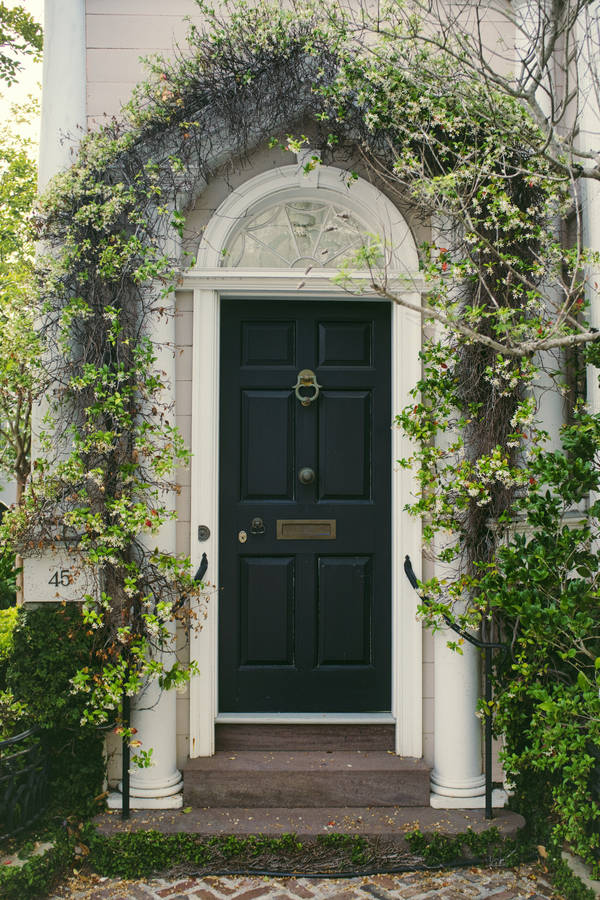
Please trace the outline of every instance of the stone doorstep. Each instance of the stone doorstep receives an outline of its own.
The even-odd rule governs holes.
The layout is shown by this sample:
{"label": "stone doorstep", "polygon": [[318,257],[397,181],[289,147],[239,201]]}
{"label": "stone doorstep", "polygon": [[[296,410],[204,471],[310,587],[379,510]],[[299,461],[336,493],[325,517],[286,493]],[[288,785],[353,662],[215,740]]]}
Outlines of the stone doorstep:
{"label": "stone doorstep", "polygon": [[523,817],[509,810],[496,810],[493,820],[486,820],[482,810],[437,810],[430,807],[377,807],[271,808],[191,808],[187,811],[132,811],[130,819],[124,822],[118,811],[102,813],[93,819],[100,833],[110,835],[118,833],[154,830],[167,834],[183,832],[209,837],[217,835],[261,835],[272,837],[293,833],[303,842],[315,840],[317,836],[332,833],[358,835],[400,845],[405,845],[404,833],[417,829],[425,833],[439,833],[451,836],[463,833],[469,828],[478,833],[495,826],[503,836],[512,837],[526,824]]}
{"label": "stone doorstep", "polygon": [[336,772],[351,769],[355,772],[376,770],[387,773],[388,777],[400,772],[413,774],[429,773],[430,767],[420,759],[398,756],[392,751],[376,751],[347,750],[322,752],[314,751],[286,751],[245,750],[241,751],[217,751],[213,756],[188,759],[183,769],[185,773],[200,773],[204,776],[216,772],[224,776],[233,771],[243,772],[247,775],[263,772],[273,773],[282,771],[288,777],[296,774],[299,770],[330,775]]}
{"label": "stone doorstep", "polygon": [[219,751],[213,757],[189,759],[184,769],[184,804],[196,807],[277,808],[366,806],[372,804],[378,807],[408,806],[423,807],[429,800],[429,766],[419,759],[398,757],[392,751],[369,751],[318,751]]}

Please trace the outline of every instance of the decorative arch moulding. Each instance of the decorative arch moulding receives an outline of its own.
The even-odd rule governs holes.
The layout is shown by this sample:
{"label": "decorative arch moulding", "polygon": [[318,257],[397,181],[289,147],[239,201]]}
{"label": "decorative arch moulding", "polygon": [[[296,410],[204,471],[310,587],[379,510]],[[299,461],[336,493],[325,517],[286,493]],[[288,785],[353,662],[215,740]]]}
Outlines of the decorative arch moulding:
{"label": "decorative arch moulding", "polygon": [[[384,249],[386,274],[407,280],[407,287],[411,292],[421,289],[417,248],[408,223],[391,202],[382,192],[361,178],[355,179],[349,172],[330,166],[319,166],[308,174],[298,165],[290,165],[276,168],[250,179],[229,195],[217,209],[205,230],[198,248],[196,265],[185,273],[189,279],[216,270],[235,268],[242,260],[230,262],[230,255],[237,249],[236,244],[248,229],[253,229],[267,211],[285,210],[292,205],[300,214],[299,203],[328,208],[331,221],[335,226],[335,217],[348,216],[347,221],[367,240],[379,239]],[[315,265],[320,259],[310,259],[310,252],[303,267],[299,252],[296,259],[298,266],[290,267],[292,277],[297,278],[304,268],[316,268],[322,273],[329,270],[331,279],[336,267]],[[284,260],[271,253],[264,255],[269,265],[249,266],[243,268],[274,269],[280,274],[285,271]],[[340,262],[344,254],[336,250],[327,261]],[[323,242],[328,225],[326,221],[318,235]],[[349,253],[359,245],[359,240],[348,248]]]}

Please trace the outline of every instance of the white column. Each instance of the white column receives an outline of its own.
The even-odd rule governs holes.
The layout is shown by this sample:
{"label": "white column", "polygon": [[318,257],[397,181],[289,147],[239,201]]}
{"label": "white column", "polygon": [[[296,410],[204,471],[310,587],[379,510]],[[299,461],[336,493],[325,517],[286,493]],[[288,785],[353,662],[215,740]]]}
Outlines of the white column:
{"label": "white column", "polygon": [[[448,647],[448,642],[459,642],[460,636],[446,627],[434,633],[434,765],[431,775],[430,805],[435,808],[478,808],[484,806],[485,782],[482,752],[482,722],[478,715],[478,701],[482,694],[480,671],[480,652],[465,640],[461,645],[462,653]],[[441,580],[454,577],[453,565],[440,562],[439,555],[443,548],[440,544],[436,548],[435,574]],[[503,792],[494,792],[493,805],[503,806],[506,798]]]}
{"label": "white column", "polygon": [[431,777],[431,805],[438,808],[482,806],[485,787],[485,778],[482,772],[481,739],[481,723],[476,713],[480,691],[478,650],[468,643],[464,644],[462,654],[448,648],[447,641],[459,638],[453,632],[443,629],[434,635],[434,767]]}
{"label": "white column", "polygon": [[[600,70],[600,53],[598,49],[600,3],[594,2],[587,11],[587,21],[582,22],[579,32],[581,48],[580,66],[584,67],[580,75],[580,95],[579,100],[580,112],[579,146],[581,150],[596,153],[600,159],[600,99],[598,95],[597,77]],[[600,251],[600,183],[587,178],[581,186],[583,246],[595,251]],[[587,268],[586,296],[590,304],[589,316],[591,324],[600,329],[600,267],[591,264]],[[587,372],[588,407],[592,413],[600,411],[600,390],[598,370],[590,366]]]}
{"label": "white column", "polygon": [[[70,166],[74,160],[79,142],[86,130],[86,71],[85,0],[46,0],[44,14],[44,43],[43,88],[38,186],[42,191],[54,175]],[[182,803],[182,777],[176,766],[176,691],[162,692],[154,681],[135,701],[131,719],[144,750],[153,749],[151,768],[133,771],[131,779],[131,806],[150,808],[180,807]],[[166,372],[165,404],[173,404],[172,416],[175,417],[174,306],[171,313],[156,324],[153,339],[162,348],[156,365]],[[175,522],[168,522],[157,539],[161,547],[168,552],[175,552]],[[42,414],[39,406],[33,415],[34,445]],[[121,794],[112,794],[109,803],[113,808],[121,805]],[[170,494],[166,501],[174,506],[174,498]]]}
{"label": "white column", "polygon": [[[136,738],[142,741],[142,750],[152,749],[152,766],[144,769],[132,768],[130,779],[130,805],[132,809],[147,808],[154,809],[181,808],[183,804],[182,788],[183,784],[182,776],[176,765],[176,690],[162,691],[154,680],[135,699],[132,714],[132,726],[137,729]],[[121,796],[113,794],[110,799],[109,806],[121,808]],[[162,654],[167,662],[169,654]]]}
{"label": "white column", "polygon": [[[69,167],[78,144],[86,129],[86,67],[85,0],[46,0],[44,8],[44,35],[43,82],[39,158],[38,188],[41,192],[56,173]],[[23,560],[23,588],[22,602],[26,603],[48,598],[48,570],[70,568],[73,560],[55,551],[45,551],[46,566],[36,565],[36,561],[26,556]],[[40,435],[43,419],[48,407],[47,401],[42,398],[33,405],[31,417],[31,455],[33,460],[40,456]]]}
{"label": "white column", "polygon": [[[477,714],[477,701],[480,694],[479,659],[471,644],[467,646],[462,655],[447,648],[447,640],[459,637],[445,629],[434,634],[434,767],[431,777],[431,805],[435,807],[467,807],[480,804],[476,798],[483,797],[485,779],[482,771],[481,728]],[[439,247],[452,245],[452,222],[448,219],[437,217],[432,222],[432,241]],[[441,562],[439,557],[443,547],[438,544],[435,548],[435,574],[441,579],[454,577],[456,573],[452,566]],[[451,434],[440,434],[437,440],[438,445],[448,447],[454,438]]]}
{"label": "white column", "polygon": [[42,98],[38,187],[42,191],[54,175],[71,164],[80,139],[86,130],[86,49],[85,26],[85,0],[45,0],[44,13],[43,93]]}
{"label": "white column", "polygon": [[[176,765],[176,690],[162,691],[156,681],[149,682],[132,703],[131,725],[136,729],[136,739],[141,741],[141,750],[147,751],[152,750],[152,765],[143,769],[132,767],[130,781],[130,808],[180,808],[183,802],[182,793],[183,783],[181,774]],[[160,300],[166,314],[153,323],[152,336],[157,352],[156,368],[165,373],[161,404],[171,412],[166,414],[169,421],[175,420],[175,302],[172,298]],[[165,522],[157,536],[148,538],[148,546],[158,546],[165,552],[174,554],[176,550],[176,526],[174,520]],[[174,659],[175,632],[174,624],[171,628],[173,644],[157,654],[168,669]],[[166,508],[174,509],[175,501],[173,492],[164,492],[162,500]],[[112,808],[121,808],[121,793],[112,793],[107,804]]]}
{"label": "white column", "polygon": [[[564,400],[551,376],[547,372],[564,368],[564,355],[557,351],[553,354],[547,351],[538,355],[536,362],[546,370],[540,372],[533,387],[533,392],[537,402],[539,424],[549,435],[548,443],[544,446],[549,450],[556,450],[561,448],[560,430],[565,420]],[[542,46],[541,33],[546,26],[540,21],[540,7],[537,0],[518,0],[513,6],[517,26],[515,34],[515,74],[517,78],[523,75],[522,60],[533,60],[532,48]],[[553,84],[547,74],[536,91],[536,100],[545,117],[550,120],[552,116],[552,108],[550,94]],[[560,302],[558,289],[554,289],[554,299],[548,290],[549,298]],[[560,232],[560,223],[557,219],[555,226],[557,239]]]}
{"label": "white column", "polygon": [[[137,730],[135,737],[142,742],[142,750],[152,750],[152,766],[142,769],[132,767],[130,782],[130,808],[148,808],[152,809],[179,808],[183,805],[183,780],[176,764],[176,689],[162,691],[156,681],[151,681],[135,699],[132,705],[131,725]],[[172,293],[168,298],[161,298],[159,305],[165,312],[161,314],[155,313],[151,326],[151,337],[154,344],[156,357],[155,368],[162,373],[164,386],[160,398],[161,406],[166,412],[166,424],[175,424],[176,379],[175,364],[175,297]],[[174,555],[176,551],[176,523],[174,519],[165,522],[157,536],[149,536],[147,542],[150,547],[158,546],[162,551]],[[168,669],[175,659],[175,626],[173,622],[170,629],[173,643],[157,655]],[[166,254],[175,259],[179,254],[179,245],[172,234],[166,233]],[[160,499],[167,510],[175,511],[175,496],[173,491],[165,491]],[[113,808],[121,806],[121,795],[112,794],[108,804]]]}
{"label": "white column", "polygon": [[[38,189],[41,193],[47,186],[52,177],[72,164],[78,144],[86,130],[86,55],[85,0],[46,0],[44,7],[44,42],[40,142],[39,151]],[[35,404],[32,411],[32,460],[40,455],[39,438],[43,418],[47,410],[47,403],[42,400]],[[47,584],[39,587],[45,592]]]}

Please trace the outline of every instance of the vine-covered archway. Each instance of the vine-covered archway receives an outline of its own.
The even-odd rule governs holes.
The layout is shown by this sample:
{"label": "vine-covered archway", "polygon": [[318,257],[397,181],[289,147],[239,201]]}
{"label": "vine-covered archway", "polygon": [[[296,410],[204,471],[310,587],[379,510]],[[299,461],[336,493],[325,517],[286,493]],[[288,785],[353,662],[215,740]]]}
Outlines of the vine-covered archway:
{"label": "vine-covered archway", "polygon": [[[536,352],[593,343],[597,335],[582,322],[581,247],[565,251],[555,234],[555,222],[571,205],[575,169],[547,162],[542,135],[515,98],[469,79],[452,79],[453,59],[421,51],[396,21],[380,41],[367,45],[361,25],[318,7],[289,12],[263,5],[251,10],[244,5],[225,23],[209,12],[206,32],[191,30],[189,52],[170,63],[154,62],[151,81],[139,88],[123,119],[86,138],[74,166],[50,185],[39,216],[40,237],[51,250],[40,265],[39,286],[46,357],[55,388],[50,404],[52,424],[22,505],[9,520],[6,533],[27,553],[65,545],[90,567],[101,593],[84,604],[85,625],[98,635],[97,669],[80,670],[73,685],[90,699],[84,717],[91,722],[105,721],[125,693],[136,693],[150,674],[168,688],[186,677],[181,664],[162,663],[151,651],[168,645],[173,617],[191,627],[188,599],[198,592],[188,564],[160,542],[172,519],[173,470],[188,454],[172,422],[164,341],[155,338],[172,316],[172,294],[182,278],[178,243],[185,231],[185,211],[221,164],[275,138],[292,147],[289,136],[310,122],[311,142],[324,161],[360,155],[372,176],[428,222],[435,215],[440,237],[426,241],[420,252],[423,276],[430,289],[425,309],[393,288],[377,242],[359,247],[355,266],[368,272],[371,290],[439,323],[444,334],[427,340],[422,358],[424,374],[400,421],[419,449],[403,465],[419,467],[414,511],[424,517],[425,537],[453,533],[439,557],[460,562],[459,577],[429,584],[445,612],[458,600],[472,625],[493,617],[502,628],[503,613],[492,588],[479,594],[478,573],[496,564],[497,533],[489,524],[507,518],[519,493],[536,504],[538,479],[559,480],[560,461],[539,463],[533,385],[538,367]],[[561,621],[579,648],[565,681],[591,712],[597,635],[575,614]],[[553,683],[546,673],[526,697],[532,710],[539,694],[558,729],[564,704],[554,704]],[[584,474],[571,500],[595,484],[590,444],[578,446]],[[591,763],[583,757],[575,789],[582,798]],[[595,433],[596,422],[580,412],[581,434]],[[558,663],[567,650],[546,638]],[[583,575],[578,596],[594,601]],[[410,54],[411,66],[397,66],[399,53]],[[519,651],[527,656],[532,640],[525,637]],[[586,554],[584,534],[576,553]],[[341,275],[351,288],[351,272]]]}

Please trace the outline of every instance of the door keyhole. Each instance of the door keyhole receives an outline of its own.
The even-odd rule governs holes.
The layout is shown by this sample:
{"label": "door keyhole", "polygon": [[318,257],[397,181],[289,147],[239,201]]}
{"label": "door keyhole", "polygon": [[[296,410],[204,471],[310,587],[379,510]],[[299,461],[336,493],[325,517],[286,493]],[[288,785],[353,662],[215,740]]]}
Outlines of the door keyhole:
{"label": "door keyhole", "polygon": [[305,467],[300,469],[298,473],[298,478],[301,484],[312,484],[315,480],[315,473],[313,469],[309,467]]}

